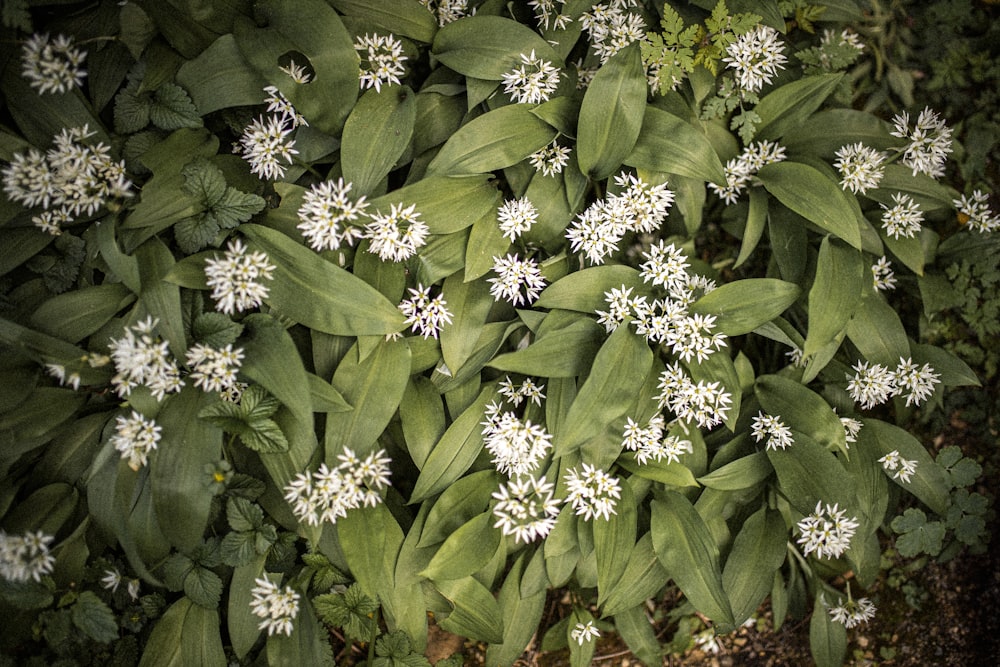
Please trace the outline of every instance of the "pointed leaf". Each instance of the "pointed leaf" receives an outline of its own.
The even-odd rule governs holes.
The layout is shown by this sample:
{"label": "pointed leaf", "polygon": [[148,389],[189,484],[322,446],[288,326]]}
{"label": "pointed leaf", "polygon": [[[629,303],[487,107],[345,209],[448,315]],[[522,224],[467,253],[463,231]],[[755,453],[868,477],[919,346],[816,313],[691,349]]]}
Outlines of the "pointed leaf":
{"label": "pointed leaf", "polygon": [[664,587],[670,577],[654,551],[651,533],[646,533],[635,545],[629,555],[622,575],[615,586],[608,594],[601,610],[604,616],[615,615],[632,608],[653,597]]}
{"label": "pointed leaf", "polygon": [[499,605],[488,589],[471,576],[460,579],[435,582],[435,587],[454,608],[449,615],[438,622],[441,627],[450,632],[489,643],[503,643],[504,624]]}
{"label": "pointed leaf", "polygon": [[898,314],[886,301],[876,294],[870,292],[861,300],[846,327],[847,336],[869,362],[882,364],[894,369],[901,359],[910,357],[909,344],[904,327]]}
{"label": "pointed leaf", "polygon": [[735,538],[723,572],[723,584],[731,602],[736,623],[741,623],[752,615],[770,591],[774,577],[784,561],[786,553],[787,530],[780,512],[764,508],[749,516]]}
{"label": "pointed leaf", "polygon": [[772,278],[760,278],[738,280],[721,286],[698,299],[690,307],[691,314],[716,315],[716,330],[729,336],[743,335],[776,318],[797,300],[801,290],[795,284]]}
{"label": "pointed leaf", "polygon": [[860,252],[826,236],[821,244],[817,261],[816,275],[809,293],[809,327],[803,348],[803,357],[810,357],[841,335],[859,302],[869,273]]}
{"label": "pointed leaf", "polygon": [[503,75],[521,65],[521,54],[528,55],[533,51],[536,57],[546,61],[560,69],[563,65],[562,60],[547,41],[527,26],[508,18],[498,16],[478,15],[466,17],[447,24],[437,31],[432,46],[432,56],[451,69],[470,77],[495,81],[501,80]]}
{"label": "pointed leaf", "polygon": [[845,241],[854,248],[861,249],[861,235],[858,221],[848,197],[836,182],[814,167],[801,163],[786,161],[766,165],[758,171],[757,176],[771,194],[792,211]]}
{"label": "pointed leaf", "polygon": [[834,73],[803,77],[798,80],[781,86],[764,96],[753,109],[761,119],[755,133],[757,139],[777,139],[800,124],[823,104],[826,98],[836,89],[845,74]]}
{"label": "pointed leaf", "polygon": [[705,133],[678,116],[648,104],[644,112],[640,134],[631,152],[624,159],[624,163],[640,169],[679,175],[721,184],[727,181],[722,163]]}
{"label": "pointed leaf", "polygon": [[800,383],[778,375],[763,375],[757,379],[754,390],[757,397],[767,414],[780,418],[790,428],[804,433],[826,448],[847,451],[846,437],[843,426],[835,412],[825,399]]}
{"label": "pointed leaf", "polygon": [[456,529],[439,548],[429,564],[420,574],[436,582],[447,579],[458,579],[472,575],[485,566],[494,556],[501,543],[501,532],[493,526],[493,513],[483,512]]}
{"label": "pointed leaf", "polygon": [[621,496],[616,505],[617,513],[611,514],[609,519],[593,518],[594,548],[597,566],[599,605],[614,590],[623,576],[630,556],[636,544],[637,524],[636,502],[630,485],[626,480],[621,486]]}
{"label": "pointed leaf", "polygon": [[353,184],[357,196],[368,195],[389,172],[403,154],[411,140],[416,114],[415,93],[407,86],[390,86],[381,91],[371,89],[360,98],[348,117],[344,127],[341,148],[341,164],[344,178]]}

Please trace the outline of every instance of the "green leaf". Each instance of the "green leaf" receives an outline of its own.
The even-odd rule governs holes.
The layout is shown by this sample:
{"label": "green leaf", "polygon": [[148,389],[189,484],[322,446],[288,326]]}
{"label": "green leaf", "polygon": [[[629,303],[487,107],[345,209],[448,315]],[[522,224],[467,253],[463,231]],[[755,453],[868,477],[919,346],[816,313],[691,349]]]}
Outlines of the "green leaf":
{"label": "green leaf", "polygon": [[373,507],[365,506],[350,510],[345,517],[340,518],[335,526],[343,554],[353,576],[366,595],[385,604],[392,598],[395,565],[404,537],[403,533],[396,520],[383,503]]}
{"label": "green leaf", "polygon": [[255,585],[255,580],[261,576],[266,558],[261,555],[246,564],[235,567],[228,588],[228,612],[226,616],[227,628],[233,650],[238,658],[244,658],[256,642],[261,632],[258,626],[260,619],[251,611],[252,590]]}
{"label": "green leaf", "polygon": [[245,224],[239,230],[253,241],[255,246],[267,253],[271,262],[276,266],[273,280],[268,283],[270,291],[267,301],[274,311],[306,326],[323,332],[344,335],[382,335],[402,330],[405,318],[398,309],[373,287],[277,231],[257,225]]}
{"label": "green leaf", "polygon": [[429,43],[433,40],[438,27],[434,14],[411,0],[382,0],[373,3],[369,0],[331,0],[331,4],[339,11],[347,16],[375,24],[396,35],[408,37],[420,42]]}
{"label": "green leaf", "polygon": [[645,109],[639,136],[631,152],[623,160],[627,165],[646,170],[681,175],[723,185],[726,181],[724,169],[719,157],[705,133],[678,116],[650,105]]}
{"label": "green leaf", "polygon": [[614,172],[632,151],[640,134],[646,105],[647,85],[639,47],[634,44],[624,48],[613,56],[598,70],[584,95],[578,123],[577,154],[580,171],[593,180],[603,180]]}
{"label": "green leaf", "polygon": [[564,66],[562,60],[549,43],[528,26],[513,20],[498,16],[478,15],[451,22],[439,29],[435,35],[431,51],[433,57],[455,71],[470,77],[494,81],[502,80],[503,75],[521,65],[521,54],[528,55],[533,52],[537,58],[547,61],[557,68]]}
{"label": "green leaf", "polygon": [[760,483],[772,474],[773,469],[765,453],[758,451],[730,462],[703,476],[697,478],[697,482],[706,487],[724,491],[748,489]]}
{"label": "green leaf", "polygon": [[234,531],[251,531],[256,529],[263,525],[264,517],[263,511],[260,506],[244,498],[236,497],[230,497],[227,501],[226,507],[227,511],[227,519],[230,526]]}
{"label": "green leaf", "polygon": [[488,589],[471,576],[460,579],[435,582],[434,586],[452,607],[451,613],[438,621],[440,627],[450,632],[489,643],[503,643],[504,624],[498,603]]}
{"label": "green leaf", "polygon": [[792,211],[845,241],[854,248],[861,249],[861,234],[858,222],[848,197],[836,182],[814,167],[801,163],[786,161],[766,165],[758,171],[757,176],[771,194]]}
{"label": "green leaf", "polygon": [[511,104],[488,112],[465,124],[446,141],[427,168],[427,173],[431,175],[454,175],[484,173],[514,165],[551,142],[557,133],[556,129],[534,115],[525,105]]}
{"label": "green leaf", "polygon": [[[836,108],[817,112],[801,123],[785,132],[781,142],[790,154],[816,155],[826,158],[833,158],[837,150],[846,145],[859,142],[876,150],[885,150],[897,145],[900,141],[890,135],[888,124],[875,118],[869,113],[852,109]],[[891,201],[891,195],[887,195],[887,203]]]}
{"label": "green leaf", "polygon": [[206,49],[200,52],[194,59],[185,61],[177,71],[176,81],[186,89],[198,111],[203,115],[225,108],[258,105],[262,99],[262,89],[268,84],[244,58],[232,32],[220,36]]}
{"label": "green leaf", "polygon": [[202,121],[197,109],[188,95],[180,86],[168,82],[161,85],[154,93],[149,108],[149,118],[154,125],[160,129],[168,131],[184,128],[196,128],[202,126]]}
{"label": "green leaf", "polygon": [[676,492],[666,491],[651,503],[651,531],[653,548],[663,567],[696,609],[714,621],[720,632],[730,632],[735,626],[733,612],[723,585],[719,549],[706,524],[688,500]]}
{"label": "green leaf", "polygon": [[945,534],[945,525],[938,521],[928,522],[923,511],[918,508],[907,508],[903,514],[894,518],[891,524],[892,529],[900,535],[896,540],[896,546],[903,557],[914,557],[922,553],[935,556],[941,551]]}
{"label": "green leaf", "polygon": [[824,100],[838,87],[845,74],[834,73],[803,77],[794,82],[783,85],[763,97],[754,109],[761,119],[755,134],[758,139],[777,139],[799,125],[823,104]]}
{"label": "green leaf", "polygon": [[868,284],[869,271],[860,252],[829,237],[824,237],[819,250],[815,279],[809,292],[808,311],[809,328],[803,347],[803,357],[812,356],[842,335]]}
{"label": "green leaf", "polygon": [[495,217],[499,193],[487,175],[474,174],[454,176],[428,176],[414,183],[409,184],[369,201],[369,211],[386,211],[394,204],[409,206],[413,204],[432,234],[448,234],[465,229],[487,214]]}
{"label": "green leaf", "polygon": [[127,134],[137,132],[146,127],[150,121],[150,114],[152,103],[148,96],[137,92],[137,88],[130,85],[121,90],[115,97],[114,114],[114,123],[115,131],[121,134]]}
{"label": "green leaf", "polygon": [[591,314],[608,308],[605,292],[624,287],[633,289],[635,295],[652,294],[644,285],[637,270],[628,266],[611,264],[591,267],[576,271],[554,282],[543,290],[534,305],[536,308],[563,309]]}
{"label": "green leaf", "polygon": [[573,377],[584,372],[600,344],[604,331],[592,318],[573,313],[561,319],[555,314],[549,314],[546,319],[559,322],[539,335],[532,343],[522,349],[495,356],[487,365],[503,371],[548,377]]}
{"label": "green leaf", "polygon": [[846,327],[847,336],[869,362],[882,364],[894,369],[901,359],[910,358],[909,345],[905,329],[898,314],[886,301],[874,292],[870,292],[861,299]]}
{"label": "green leaf", "polygon": [[593,529],[594,550],[596,559],[598,584],[598,605],[602,604],[609,595],[614,592],[626,569],[629,557],[632,553],[636,544],[637,522],[636,501],[631,487],[627,481],[621,484],[621,497],[617,504],[617,513],[610,515],[608,519],[595,518],[592,523]]}
{"label": "green leaf", "polygon": [[365,594],[359,584],[354,584],[341,593],[329,593],[320,595],[312,600],[320,619],[325,623],[333,627],[342,627],[350,637],[367,642],[375,630],[374,613],[380,608],[377,602]]}
{"label": "green leaf", "polygon": [[815,601],[810,621],[809,633],[811,654],[816,663],[817,667],[842,667],[847,650],[846,629],[844,625],[833,620],[828,611],[822,595],[817,595]]}
{"label": "green leaf", "polygon": [[106,644],[119,638],[118,624],[113,611],[92,591],[86,590],[81,592],[72,607],[72,616],[73,624],[92,640]]}
{"label": "green leaf", "polygon": [[185,596],[170,606],[153,628],[140,661],[140,667],[185,667],[189,665],[227,665],[219,630],[219,617],[217,611],[206,609],[195,604]]}
{"label": "green leaf", "polygon": [[473,353],[494,302],[489,293],[489,284],[484,280],[463,281],[463,277],[457,274],[445,279],[442,288],[442,292],[453,315],[451,325],[443,328],[440,335],[442,356],[446,365],[456,371],[461,368]]}
{"label": "green leaf", "polygon": [[493,526],[493,516],[491,512],[484,512],[471,519],[451,533],[441,545],[428,565],[419,575],[437,582],[446,579],[458,579],[472,575],[485,566],[493,558],[501,544],[501,532]]}
{"label": "green leaf", "polygon": [[257,556],[261,555],[256,548],[257,534],[253,531],[231,531],[224,536],[220,544],[220,551],[223,562],[232,567],[239,567],[252,563]]}
{"label": "green leaf", "polygon": [[311,605],[305,604],[300,607],[300,612],[294,623],[291,635],[278,634],[267,637],[266,660],[268,665],[296,666],[305,665],[320,667],[335,667],[328,630],[320,624],[314,613]]}
{"label": "green leaf", "polygon": [[743,335],[776,318],[797,300],[801,290],[795,284],[772,278],[760,278],[756,279],[744,279],[725,284],[703,296],[693,303],[690,308],[691,314],[716,315],[716,330],[729,336]]}
{"label": "green leaf", "polygon": [[645,606],[638,605],[614,614],[615,630],[625,642],[631,652],[644,664],[656,664],[662,661],[662,652],[660,642],[654,630],[655,626],[649,620]]}
{"label": "green leaf", "polygon": [[731,602],[735,621],[739,624],[752,615],[770,591],[774,576],[784,562],[786,554],[787,529],[780,512],[763,508],[748,517],[734,540],[722,574],[724,588]]}
{"label": "green leaf", "polygon": [[189,255],[198,252],[212,243],[219,233],[220,229],[216,222],[206,214],[202,213],[192,217],[185,218],[177,222],[173,228],[175,239],[181,252]]}
{"label": "green leaf", "polygon": [[975,372],[966,363],[950,352],[937,346],[914,343],[910,345],[914,363],[920,364],[929,363],[940,376],[941,383],[946,386],[980,386],[980,382]]}
{"label": "green leaf", "polygon": [[766,450],[766,454],[777,475],[779,488],[794,508],[804,515],[813,513],[818,502],[831,505],[836,504],[850,516],[854,515],[855,497],[855,484],[853,479],[833,453],[822,447],[805,434],[795,434],[796,440],[792,446],[784,450]]}
{"label": "green leaf", "polygon": [[485,510],[491,499],[491,493],[497,486],[496,472],[490,469],[473,472],[458,479],[444,490],[429,511],[422,531],[419,537],[418,548],[433,546],[441,543],[458,528]]}
{"label": "green leaf", "polygon": [[430,662],[423,656],[412,652],[410,639],[404,631],[397,630],[390,633],[380,635],[376,641],[375,650],[377,657],[373,662],[373,667],[431,667]]}
{"label": "green leaf", "polygon": [[249,221],[253,215],[262,211],[265,207],[266,203],[263,198],[255,194],[243,192],[233,187],[227,187],[219,200],[212,205],[208,213],[218,226],[224,229],[235,229],[240,223]]}
{"label": "green leaf", "polygon": [[368,195],[389,172],[403,154],[411,140],[416,114],[415,95],[408,86],[390,86],[381,91],[371,89],[362,96],[348,117],[344,127],[341,148],[341,165],[344,179],[352,183],[358,196]]}
{"label": "green leaf", "polygon": [[642,386],[653,365],[653,355],[647,344],[624,326],[615,330],[607,339],[595,357],[590,373],[570,407],[563,427],[554,434],[553,445],[556,457],[571,453],[592,437],[602,432],[607,425],[624,416],[632,407],[637,390]]}
{"label": "green leaf", "polygon": [[767,414],[781,418],[784,423],[792,429],[803,432],[822,446],[828,449],[837,449],[846,453],[847,447],[845,432],[838,416],[824,398],[800,383],[778,375],[763,375],[757,378],[754,389],[756,396]]}
{"label": "green leaf", "polygon": [[41,332],[74,343],[79,342],[105,325],[111,318],[134,300],[130,290],[120,283],[106,283],[106,284],[87,287],[57,295],[41,303],[30,317],[30,324]]}
{"label": "green leaf", "polygon": [[537,550],[528,566],[523,566],[529,556],[526,554],[518,558],[508,573],[498,594],[498,603],[503,616],[504,634],[502,643],[488,645],[486,655],[486,664],[496,664],[500,665],[513,664],[524,652],[540,624],[545,607],[546,592],[544,585],[533,591],[528,590],[533,571],[543,570],[541,553]]}
{"label": "green leaf", "polygon": [[951,485],[946,471],[934,460],[918,439],[903,429],[880,420],[866,419],[860,436],[873,437],[882,456],[895,451],[904,459],[917,462],[916,469],[908,483],[899,483],[928,507],[939,515],[944,515],[950,502],[949,495]]}
{"label": "green leaf", "polygon": [[218,607],[223,587],[221,578],[214,572],[204,567],[195,566],[188,573],[184,580],[184,593],[196,604],[207,609],[214,609]]}

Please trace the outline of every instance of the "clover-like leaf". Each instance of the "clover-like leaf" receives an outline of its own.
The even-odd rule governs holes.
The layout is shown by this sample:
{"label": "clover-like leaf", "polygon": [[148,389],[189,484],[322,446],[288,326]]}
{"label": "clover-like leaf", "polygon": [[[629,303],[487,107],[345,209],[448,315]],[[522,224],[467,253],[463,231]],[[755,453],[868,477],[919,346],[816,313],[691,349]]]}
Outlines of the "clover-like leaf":
{"label": "clover-like leaf", "polygon": [[373,663],[373,667],[430,667],[431,663],[422,655],[413,652],[410,639],[404,631],[396,630],[391,633],[381,635],[376,641],[375,647],[376,657]]}
{"label": "clover-like leaf", "polygon": [[359,584],[354,584],[343,593],[331,593],[320,595],[313,599],[314,606],[318,615],[323,622],[334,627],[342,627],[347,635],[362,641],[369,641],[375,628],[374,623],[374,613],[378,608],[378,604],[364,593]]}
{"label": "clover-like leaf", "polygon": [[941,552],[945,531],[945,525],[939,521],[928,521],[924,512],[917,508],[909,508],[901,515],[892,520],[891,526],[894,531],[900,534],[896,541],[896,546],[900,554],[906,557],[912,557],[922,553],[934,556]]}

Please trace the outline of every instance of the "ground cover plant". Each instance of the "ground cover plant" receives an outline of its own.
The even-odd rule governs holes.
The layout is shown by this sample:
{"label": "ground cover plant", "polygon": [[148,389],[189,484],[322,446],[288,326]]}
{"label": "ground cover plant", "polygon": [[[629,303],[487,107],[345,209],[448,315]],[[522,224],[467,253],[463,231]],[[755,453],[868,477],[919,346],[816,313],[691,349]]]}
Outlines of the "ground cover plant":
{"label": "ground cover plant", "polygon": [[768,599],[775,624],[809,611],[811,655],[819,666],[843,663],[849,632],[879,613],[865,592],[880,573],[882,535],[894,534],[899,554],[941,557],[985,546],[988,498],[970,489],[982,470],[957,447],[936,453],[898,424],[942,404],[948,387],[979,385],[971,367],[899,313],[914,302],[929,317],[953,305],[954,263],[971,249],[994,246],[1000,220],[978,183],[957,190],[944,178],[956,146],[949,120],[930,107],[880,115],[855,108],[851,75],[867,47],[849,27],[865,18],[855,2],[474,2],[311,0],[44,3],[25,0],[3,6],[1,281],[0,601],[13,629],[0,640],[3,659],[14,664],[333,664],[332,632],[371,665],[422,665],[430,624],[484,644],[487,664],[513,664],[536,635],[549,591],[565,590],[570,609],[538,639],[543,648],[568,648],[572,664],[589,665],[598,636],[614,633],[645,663],[657,665],[668,648],[654,635],[645,602],[673,589],[692,632],[733,633]]}

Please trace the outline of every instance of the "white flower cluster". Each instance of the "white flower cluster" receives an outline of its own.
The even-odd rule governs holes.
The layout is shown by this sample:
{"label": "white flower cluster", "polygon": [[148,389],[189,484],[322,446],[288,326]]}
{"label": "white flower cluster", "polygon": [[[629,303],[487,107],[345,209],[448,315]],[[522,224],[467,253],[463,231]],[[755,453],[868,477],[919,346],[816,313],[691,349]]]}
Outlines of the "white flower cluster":
{"label": "white flower cluster", "polygon": [[162,428],[152,418],[148,419],[134,409],[129,417],[120,416],[116,417],[116,433],[110,438],[110,442],[121,455],[122,459],[128,459],[128,465],[132,470],[137,471],[148,463],[148,457],[151,451],[156,448],[161,437]]}
{"label": "white flower cluster", "polygon": [[595,627],[593,621],[591,620],[586,623],[578,622],[570,633],[572,639],[582,646],[585,643],[591,641],[596,638],[600,637],[600,633],[599,629]]}
{"label": "white flower cluster", "polygon": [[565,29],[573,20],[572,16],[564,12],[566,3],[566,0],[530,0],[527,5],[532,8],[539,27],[545,30],[558,30]]}
{"label": "white flower cluster", "polygon": [[989,199],[987,194],[979,190],[974,190],[970,198],[963,194],[960,199],[952,201],[961,216],[965,216],[968,226],[978,232],[985,233],[1000,230],[1000,215],[994,215],[988,203]]}
{"label": "white flower cluster", "polygon": [[229,393],[237,384],[237,375],[242,363],[244,353],[242,348],[233,349],[232,343],[222,348],[215,348],[202,344],[196,344],[187,351],[186,356],[187,363],[191,371],[189,378],[193,381],[195,386],[200,388],[207,392]]}
{"label": "white flower cluster", "polygon": [[240,239],[230,239],[226,251],[221,259],[216,255],[206,260],[204,269],[208,287],[212,288],[212,298],[216,300],[216,309],[227,314],[231,314],[259,307],[269,293],[269,288],[261,281],[272,279],[275,266],[271,264],[266,253],[260,251],[248,252],[248,248]]}
{"label": "white flower cluster", "polygon": [[504,235],[512,242],[531,229],[538,217],[538,210],[526,196],[518,199],[506,200],[498,209],[497,215],[499,226]]}
{"label": "white flower cluster", "polygon": [[521,64],[503,74],[504,92],[508,94],[514,102],[522,104],[527,103],[535,104],[548,101],[558,87],[561,76],[559,68],[553,66],[551,62],[536,56],[534,49],[528,54],[520,53]]}
{"label": "white flower cluster", "polygon": [[892,472],[892,477],[905,483],[909,483],[911,476],[915,473],[918,461],[904,459],[897,450],[893,450],[892,452],[878,459],[887,473]]}
{"label": "white flower cluster", "polygon": [[426,244],[430,229],[420,218],[421,213],[415,210],[415,204],[404,208],[402,204],[392,204],[389,214],[383,214],[378,211],[369,215],[371,222],[366,225],[363,237],[370,240],[369,251],[376,254],[384,261],[400,262],[414,256],[418,249]]}
{"label": "white flower cluster", "polygon": [[568,493],[565,501],[571,504],[576,516],[581,516],[587,521],[602,517],[606,520],[610,520],[610,514],[617,514],[615,507],[621,496],[621,488],[619,479],[594,466],[583,462],[581,473],[575,467],[571,468],[565,476]]}
{"label": "white flower cluster", "polygon": [[86,71],[83,67],[83,62],[87,55],[86,51],[74,47],[72,37],[58,35],[52,40],[48,34],[35,34],[22,46],[22,75],[39,94],[52,93],[64,93],[73,88],[81,86],[86,75]]}
{"label": "white flower cluster", "polygon": [[290,635],[293,629],[294,621],[298,615],[300,595],[289,586],[282,587],[272,582],[267,577],[255,578],[255,586],[251,591],[252,597],[250,605],[252,613],[262,619],[258,627],[261,630],[267,630],[269,636],[276,634]]}
{"label": "white flower cluster", "polygon": [[679,457],[687,453],[693,453],[692,442],[674,435],[664,436],[667,426],[664,418],[661,414],[657,414],[648,420],[646,426],[642,426],[629,417],[624,427],[622,447],[635,453],[636,460],[641,466],[649,460],[659,462],[666,458],[667,463],[679,463]]}
{"label": "white flower cluster", "polygon": [[329,468],[324,462],[316,472],[301,473],[284,487],[285,497],[298,519],[314,527],[325,521],[334,524],[350,510],[364,505],[373,507],[382,502],[379,490],[391,485],[389,464],[392,460],[385,456],[385,450],[371,453],[362,460],[349,448],[344,447],[344,452],[337,457],[340,462],[336,468]]}
{"label": "white flower cluster", "polygon": [[401,84],[400,76],[404,75],[405,69],[403,62],[407,60],[407,56],[402,55],[403,44],[391,34],[385,36],[376,34],[370,35],[366,34],[358,39],[354,45],[355,50],[359,52],[361,60],[360,71],[360,85],[362,90],[373,88],[378,92],[383,85]]}
{"label": "white flower cluster", "polygon": [[279,69],[286,74],[296,83],[301,84],[308,84],[312,79],[312,74],[302,66],[295,63],[294,59],[290,58],[288,66],[279,66]]}
{"label": "white flower cluster", "polygon": [[522,478],[516,478],[501,486],[498,492],[493,493],[492,497],[498,501],[492,511],[497,520],[493,527],[500,528],[503,535],[515,537],[515,541],[527,543],[548,535],[554,527],[559,510],[560,501],[554,497],[554,485],[543,478],[539,480],[529,476]]}
{"label": "white flower cluster", "polygon": [[533,153],[529,157],[529,162],[536,172],[541,172],[543,176],[554,176],[562,173],[564,168],[568,162],[571,149],[561,145],[554,139],[552,143]]}
{"label": "white flower cluster", "polygon": [[838,598],[838,605],[828,608],[828,612],[834,621],[843,624],[848,630],[863,622],[867,623],[875,615],[876,607],[868,598],[863,597],[855,600],[849,598],[845,604],[841,598]]}
{"label": "white flower cluster", "polygon": [[500,473],[510,476],[519,476],[534,472],[539,466],[551,448],[552,435],[547,432],[544,427],[533,423],[529,420],[522,421],[513,411],[504,411],[502,405],[492,402],[486,406],[485,421],[482,422],[485,448],[492,456],[492,462]]}
{"label": "white flower cluster", "polygon": [[765,25],[758,25],[757,27],[741,35],[726,48],[727,54],[722,60],[730,68],[735,70],[739,87],[746,92],[759,92],[765,84],[769,84],[779,69],[783,69],[787,60],[784,54],[784,46],[778,33],[775,29]]}
{"label": "white flower cluster", "polygon": [[882,225],[887,234],[895,238],[913,238],[922,229],[923,213],[918,204],[908,195],[904,193],[894,193],[893,198],[894,204],[891,208],[884,204],[880,205],[884,211],[882,215]]}
{"label": "white flower cluster", "polygon": [[419,0],[420,4],[427,8],[437,19],[439,26],[443,26],[466,16],[471,15],[468,8],[468,0]]}
{"label": "white flower cluster", "polygon": [[295,141],[292,137],[293,132],[300,126],[308,124],[303,116],[297,112],[289,101],[272,85],[263,89],[268,95],[265,101],[268,105],[269,116],[259,116],[246,127],[235,149],[250,165],[251,172],[265,180],[276,180],[283,177],[286,168],[282,161],[291,164],[298,151],[294,149]]}
{"label": "white flower cluster", "polygon": [[709,187],[727,204],[735,204],[755,174],[765,165],[785,160],[785,148],[774,142],[765,140],[749,144],[739,156],[728,161],[725,167],[726,185],[720,186],[714,183],[708,183]]}
{"label": "white flower cluster", "polygon": [[937,179],[944,174],[944,167],[948,154],[952,152],[952,131],[938,114],[926,107],[918,116],[913,129],[909,125],[909,114],[904,111],[893,118],[894,128],[890,135],[909,140],[909,143],[903,151],[902,164],[911,168],[914,176],[921,172]]}
{"label": "white flower cluster", "polygon": [[[125,579],[116,567],[104,571],[104,575],[101,579],[102,587],[114,593]],[[128,579],[126,587],[129,597],[134,601],[138,600],[140,587],[140,580],[136,578]]]}
{"label": "white flower cluster", "polygon": [[791,431],[778,416],[767,415],[760,410],[757,416],[753,418],[751,426],[751,433],[757,443],[766,439],[766,449],[783,450],[795,443]]}
{"label": "white flower cluster", "polygon": [[491,285],[490,292],[496,302],[503,299],[515,306],[523,304],[529,305],[536,300],[546,284],[536,260],[530,257],[522,260],[515,254],[508,254],[502,258],[493,256],[494,263],[493,270],[496,276],[487,280]]}
{"label": "white flower cluster", "polygon": [[853,377],[849,376],[847,388],[853,400],[861,404],[862,408],[867,409],[886,402],[892,397],[903,394],[907,395],[906,405],[920,404],[933,394],[935,385],[941,381],[930,365],[926,363],[919,367],[910,359],[900,358],[900,362],[894,371],[880,364],[870,364],[866,361],[860,361],[852,367],[855,372]]}
{"label": "white flower cluster", "polygon": [[835,154],[838,159],[834,163],[841,175],[841,185],[844,190],[850,189],[852,193],[866,194],[869,189],[876,189],[884,175],[884,165],[886,155],[858,141],[858,143],[846,145],[837,150]]}
{"label": "white flower cluster", "polygon": [[84,141],[97,133],[85,126],[65,129],[53,138],[53,147],[44,153],[35,148],[30,148],[27,153],[16,153],[2,171],[3,189],[8,198],[29,208],[40,207],[44,210],[33,217],[32,222],[41,229],[53,235],[61,234],[61,226],[73,222],[76,216],[94,214],[112,199],[131,196],[132,182],[126,177],[124,162],[112,160],[109,147],[102,142],[90,146]]}
{"label": "white flower cluster", "polygon": [[55,556],[51,554],[49,547],[55,536],[47,535],[43,531],[26,532],[22,535],[10,535],[0,529],[0,576],[11,582],[25,582],[29,580],[40,581],[43,576],[51,573],[55,563]]}
{"label": "white flower cluster", "polygon": [[516,407],[520,405],[524,400],[529,400],[535,404],[540,406],[545,396],[542,392],[544,389],[545,385],[538,385],[530,378],[525,378],[519,386],[515,386],[509,376],[505,376],[504,380],[500,381],[498,385],[499,390],[506,400],[511,403]]}
{"label": "white flower cluster", "polygon": [[836,558],[840,556],[849,548],[851,539],[854,535],[859,524],[856,517],[846,518],[846,510],[839,509],[837,504],[824,506],[821,500],[817,505],[814,512],[796,524],[802,536],[796,541],[802,546],[806,557],[815,551],[819,558]]}
{"label": "white flower cluster", "polygon": [[591,10],[580,15],[581,26],[586,33],[591,47],[603,65],[614,55],[629,45],[645,38],[646,24],[641,14],[637,13],[641,8],[638,0],[610,0],[605,3],[591,5]]}
{"label": "white flower cluster", "polygon": [[313,249],[318,251],[339,249],[343,243],[351,247],[355,240],[362,237],[362,230],[350,224],[364,214],[368,204],[364,195],[352,201],[348,194],[354,185],[341,178],[336,181],[325,181],[313,185],[304,193],[302,203],[297,213],[300,223],[297,227]]}
{"label": "white flower cluster", "polygon": [[725,421],[727,413],[731,407],[732,398],[730,393],[721,388],[718,381],[708,383],[700,379],[696,384],[678,363],[672,363],[660,375],[658,403],[660,408],[668,408],[683,422],[695,422],[700,427],[711,429]]}
{"label": "white flower cluster", "polygon": [[613,179],[622,192],[609,194],[606,198],[595,201],[571,223],[566,234],[573,252],[584,252],[591,264],[602,264],[606,257],[618,250],[618,244],[627,232],[650,233],[658,229],[665,220],[675,195],[665,184],[651,185],[624,170]]}
{"label": "white flower cluster", "polygon": [[886,256],[882,255],[871,268],[874,289],[878,291],[894,290],[897,282],[893,271],[891,267],[891,263]]}
{"label": "white flower cluster", "polygon": [[820,42],[822,46],[836,45],[837,46],[848,46],[859,52],[863,51],[866,47],[861,42],[858,34],[848,29],[844,29],[838,34],[831,29],[825,29]]}
{"label": "white flower cluster", "polygon": [[856,443],[857,436],[863,426],[862,421],[847,417],[841,417],[840,420],[845,432],[845,439],[847,444]]}
{"label": "white flower cluster", "polygon": [[411,325],[412,332],[421,334],[425,339],[429,337],[438,338],[441,330],[445,324],[451,324],[453,315],[447,308],[447,304],[441,294],[431,299],[430,294],[430,288],[418,284],[417,288],[409,288],[410,298],[403,300],[398,306],[399,310],[407,317],[405,324]]}
{"label": "white flower cluster", "polygon": [[113,386],[120,397],[127,398],[135,387],[146,386],[157,400],[162,400],[166,394],[179,391],[184,384],[180,377],[179,367],[169,352],[168,343],[155,335],[155,329],[159,321],[147,315],[147,318],[126,329],[122,338],[118,339],[112,338],[109,345],[111,358],[118,372],[111,380]]}

